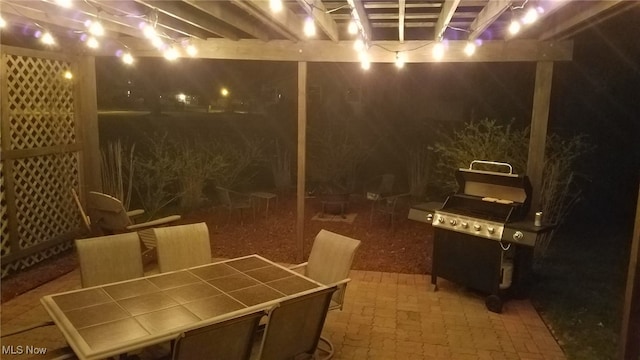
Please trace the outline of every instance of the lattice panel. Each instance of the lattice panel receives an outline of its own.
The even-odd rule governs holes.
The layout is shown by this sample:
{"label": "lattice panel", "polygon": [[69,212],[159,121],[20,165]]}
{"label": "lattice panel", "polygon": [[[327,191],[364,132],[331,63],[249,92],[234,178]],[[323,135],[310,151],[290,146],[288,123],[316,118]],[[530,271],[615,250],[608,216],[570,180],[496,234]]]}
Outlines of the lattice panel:
{"label": "lattice panel", "polygon": [[75,136],[73,82],[64,78],[64,73],[71,69],[71,64],[63,61],[42,58],[11,55],[6,55],[7,89],[5,93],[8,98],[8,107],[10,127],[10,149],[29,149],[75,143]]}
{"label": "lattice panel", "polygon": [[0,161],[0,229],[0,256],[4,256],[10,252],[10,243],[9,224],[9,220],[8,211],[5,192],[5,180],[3,166],[4,168],[4,163]]}
{"label": "lattice panel", "polygon": [[76,229],[78,217],[76,207],[69,192],[71,187],[78,188],[79,157],[77,153],[64,153],[14,160],[14,173],[17,220],[20,248],[23,249],[51,239]]}
{"label": "lattice panel", "polygon": [[1,277],[3,278],[10,274],[15,272],[32,266],[42,261],[59,254],[72,248],[73,246],[73,240],[69,240],[56,245],[52,247],[48,248],[19,260],[8,264],[2,264],[1,273]]}

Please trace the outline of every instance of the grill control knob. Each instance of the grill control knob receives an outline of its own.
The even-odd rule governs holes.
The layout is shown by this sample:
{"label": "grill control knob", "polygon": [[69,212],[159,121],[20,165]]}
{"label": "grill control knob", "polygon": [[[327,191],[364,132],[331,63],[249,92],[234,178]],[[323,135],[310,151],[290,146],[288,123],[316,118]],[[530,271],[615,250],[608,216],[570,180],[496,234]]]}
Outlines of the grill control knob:
{"label": "grill control knob", "polygon": [[477,231],[480,231],[481,227],[480,225],[476,224],[472,227]]}
{"label": "grill control knob", "polygon": [[521,231],[517,231],[513,234],[513,238],[516,242],[517,241],[521,240],[524,236],[522,232]]}
{"label": "grill control knob", "polygon": [[427,214],[426,219],[428,221],[432,221],[433,219],[433,214]]}
{"label": "grill control knob", "polygon": [[444,218],[442,216],[438,216],[438,217],[437,219],[439,223],[444,223]]}
{"label": "grill control knob", "polygon": [[468,223],[466,222],[462,222],[461,225],[461,227],[466,229],[467,227],[468,229]]}
{"label": "grill control knob", "polygon": [[495,231],[496,230],[492,227],[488,227],[487,230],[489,234],[493,234]]}
{"label": "grill control knob", "polygon": [[453,220],[450,220],[450,224],[453,226],[454,226],[458,223],[457,222],[455,219],[451,219]]}

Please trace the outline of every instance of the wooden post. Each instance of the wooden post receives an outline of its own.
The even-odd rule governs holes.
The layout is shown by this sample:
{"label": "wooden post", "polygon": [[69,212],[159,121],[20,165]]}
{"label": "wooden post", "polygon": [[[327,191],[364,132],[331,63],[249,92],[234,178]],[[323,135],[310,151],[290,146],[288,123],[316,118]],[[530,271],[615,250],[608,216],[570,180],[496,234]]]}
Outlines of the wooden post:
{"label": "wooden post", "polygon": [[623,311],[622,326],[620,338],[619,351],[621,360],[635,360],[640,359],[640,265],[639,261],[640,257],[640,190],[639,188],[637,203],[636,215],[630,255],[624,304]]}
{"label": "wooden post", "polygon": [[532,184],[533,189],[531,203],[531,215],[541,210],[540,195],[544,166],[544,159],[551,91],[553,70],[553,62],[547,61],[537,62],[535,80],[530,139],[528,152],[527,169],[527,174]]}
{"label": "wooden post", "polygon": [[99,135],[97,111],[96,83],[95,62],[95,57],[91,56],[78,56],[77,65],[76,70],[74,74],[77,80],[74,96],[77,102],[76,124],[79,124],[80,139],[82,146],[80,163],[82,167],[81,176],[81,186],[86,190],[102,191],[100,160]]}
{"label": "wooden post", "polygon": [[297,167],[297,209],[296,236],[298,247],[297,258],[298,262],[302,262],[304,257],[304,233],[305,199],[306,160],[306,112],[307,62],[298,62],[298,135],[297,142],[298,146]]}

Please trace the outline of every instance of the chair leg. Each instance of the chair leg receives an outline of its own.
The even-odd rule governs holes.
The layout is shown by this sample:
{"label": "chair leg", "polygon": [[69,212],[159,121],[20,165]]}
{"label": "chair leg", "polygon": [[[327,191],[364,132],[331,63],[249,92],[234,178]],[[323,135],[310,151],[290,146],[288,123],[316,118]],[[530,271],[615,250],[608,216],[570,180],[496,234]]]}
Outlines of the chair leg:
{"label": "chair leg", "polygon": [[[318,345],[316,352],[313,357],[314,359],[327,360],[332,358],[334,354],[334,347],[330,340],[322,336],[321,336],[319,340]],[[325,353],[325,355],[323,355],[317,354],[321,352]],[[321,343],[326,345],[322,347],[320,345]]]}

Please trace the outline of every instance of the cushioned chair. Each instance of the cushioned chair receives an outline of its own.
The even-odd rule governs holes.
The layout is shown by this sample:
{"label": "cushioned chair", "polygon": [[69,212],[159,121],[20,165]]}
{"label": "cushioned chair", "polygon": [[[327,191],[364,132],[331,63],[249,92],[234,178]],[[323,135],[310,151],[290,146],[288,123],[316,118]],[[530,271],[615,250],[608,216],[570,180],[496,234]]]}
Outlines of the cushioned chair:
{"label": "cushioned chair", "polygon": [[140,242],[137,232],[128,233],[74,240],[79,259],[81,275],[81,282],[83,287],[87,287],[144,276]]}
{"label": "cushioned chair", "polygon": [[293,359],[302,355],[313,356],[316,352],[333,293],[337,290],[337,285],[328,288],[319,290],[306,295],[300,296],[281,302],[269,311],[268,318],[258,357],[262,360],[280,360]]}
{"label": "cushioned chair", "polygon": [[[316,236],[307,262],[295,265],[290,269],[301,269],[304,275],[314,280],[326,285],[335,283],[347,279],[351,268],[356,251],[360,245],[361,241],[322,229]],[[331,309],[342,309],[346,290],[346,283],[341,286],[333,297]]]}
{"label": "cushioned chair", "polygon": [[157,243],[157,249],[158,265],[160,273],[177,270],[210,263],[212,256],[208,228],[205,222],[200,223],[154,228],[144,232],[147,233],[152,233]]}
{"label": "cushioned chair", "polygon": [[173,360],[212,359],[213,360],[245,360],[250,358],[252,346],[257,329],[259,321],[265,314],[262,310],[239,317],[216,323],[182,333],[176,340],[173,348],[172,357]]}

